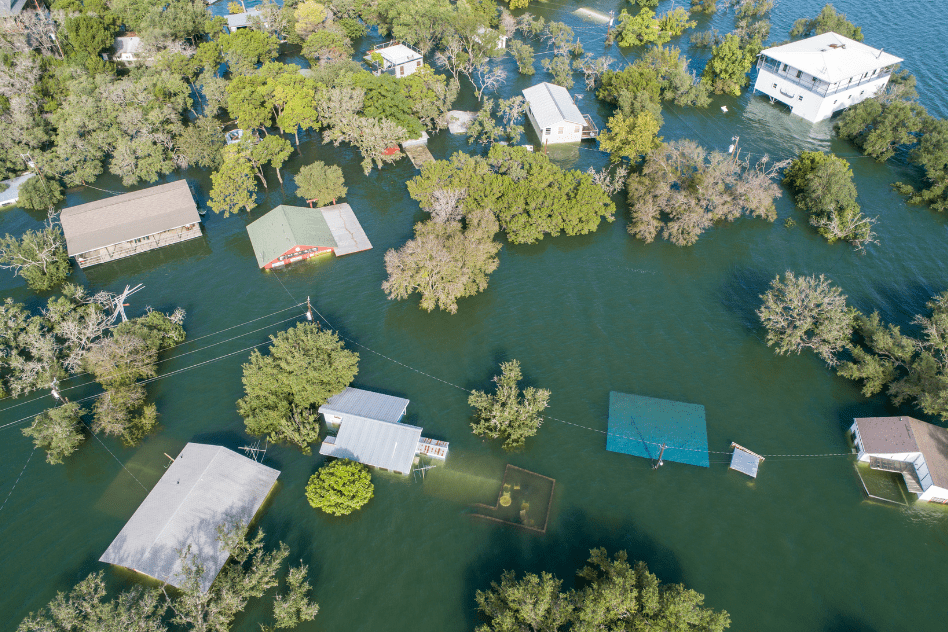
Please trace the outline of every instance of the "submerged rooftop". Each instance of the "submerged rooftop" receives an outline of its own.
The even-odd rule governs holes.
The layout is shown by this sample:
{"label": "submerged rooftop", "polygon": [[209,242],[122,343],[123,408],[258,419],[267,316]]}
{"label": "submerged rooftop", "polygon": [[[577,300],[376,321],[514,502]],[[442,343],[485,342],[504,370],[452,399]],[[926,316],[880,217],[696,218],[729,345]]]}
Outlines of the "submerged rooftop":
{"label": "submerged rooftop", "polygon": [[664,460],[705,467],[709,467],[707,431],[704,406],[618,392],[610,392],[608,429],[606,450],[657,460],[663,443],[666,447],[661,455]]}

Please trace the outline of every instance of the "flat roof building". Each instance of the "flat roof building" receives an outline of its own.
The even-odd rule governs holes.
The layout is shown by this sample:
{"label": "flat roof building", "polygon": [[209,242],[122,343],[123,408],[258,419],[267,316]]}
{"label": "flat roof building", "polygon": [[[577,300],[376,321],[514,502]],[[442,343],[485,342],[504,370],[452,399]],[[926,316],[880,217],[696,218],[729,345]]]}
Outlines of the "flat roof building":
{"label": "flat roof building", "polygon": [[370,249],[372,246],[350,206],[342,203],[316,209],[284,205],[280,205],[247,226],[247,230],[259,268],[271,269],[327,253],[334,253],[337,257]]}
{"label": "flat roof building", "polygon": [[253,17],[260,17],[260,11],[256,9],[252,9],[250,10],[234,14],[229,14],[224,16],[227,22],[225,29],[229,34],[237,30],[250,27]]}
{"label": "flat roof building", "polygon": [[410,473],[416,454],[423,454],[440,459],[446,459],[449,443],[425,438],[421,436],[423,428],[401,423],[410,400],[370,391],[348,387],[343,392],[332,397],[319,410],[328,426],[338,428],[337,435],[326,437],[320,448],[320,454],[338,458],[345,458],[371,466],[404,474]]}
{"label": "flat roof building", "polygon": [[66,208],[61,212],[60,217],[69,256],[74,257],[81,268],[130,256],[153,249],[200,237],[200,217],[187,181],[180,180],[171,183],[155,186],[77,206]]}
{"label": "flat roof building", "polygon": [[365,61],[373,65],[373,73],[377,75],[385,73],[398,77],[404,77],[412,74],[423,65],[423,55],[416,47],[393,40],[389,42],[377,45],[363,57]]}
{"label": "flat roof building", "polygon": [[789,106],[792,113],[813,122],[828,119],[836,112],[856,104],[881,92],[885,87],[893,69],[902,59],[881,50],[832,32],[827,32],[816,36],[763,50],[758,57],[758,73],[753,90]]}
{"label": "flat roof building", "polygon": [[589,116],[582,115],[566,88],[545,82],[522,90],[527,106],[526,110],[528,119],[533,127],[542,145],[547,144],[579,142],[584,139],[594,137],[599,133]]}
{"label": "flat roof building", "polygon": [[918,500],[948,504],[948,430],[910,417],[887,417],[856,418],[848,431],[858,451],[857,460],[868,463],[871,469],[893,472],[901,475],[908,490],[918,496]]}
{"label": "flat roof building", "polygon": [[228,551],[221,549],[218,539],[218,528],[238,522],[249,524],[274,486],[280,472],[220,446],[188,442],[101,557],[99,561],[125,567],[180,588],[185,580],[180,553],[189,546],[195,561],[204,568],[200,583],[201,592],[206,592],[230,556]]}

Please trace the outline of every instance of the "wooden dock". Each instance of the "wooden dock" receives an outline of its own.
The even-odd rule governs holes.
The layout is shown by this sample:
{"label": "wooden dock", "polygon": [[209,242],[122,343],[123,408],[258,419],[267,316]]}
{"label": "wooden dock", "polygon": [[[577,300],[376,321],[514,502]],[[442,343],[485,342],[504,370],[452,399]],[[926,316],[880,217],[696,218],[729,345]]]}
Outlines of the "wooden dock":
{"label": "wooden dock", "polygon": [[434,160],[434,157],[425,145],[412,145],[408,146],[403,146],[403,150],[408,156],[414,166],[420,170],[425,163]]}

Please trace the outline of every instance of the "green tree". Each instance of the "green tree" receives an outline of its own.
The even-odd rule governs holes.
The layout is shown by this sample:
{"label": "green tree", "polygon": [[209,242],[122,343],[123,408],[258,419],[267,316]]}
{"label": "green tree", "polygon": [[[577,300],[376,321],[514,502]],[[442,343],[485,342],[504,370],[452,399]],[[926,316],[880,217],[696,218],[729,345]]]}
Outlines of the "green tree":
{"label": "green tree", "polygon": [[771,282],[770,287],[761,297],[764,301],[756,313],[767,331],[766,342],[780,355],[798,354],[805,349],[811,349],[830,366],[839,364],[838,353],[849,347],[854,325],[855,311],[846,304],[846,295],[823,276],[798,276],[788,270],[782,279],[779,275]]}
{"label": "green tree", "polygon": [[269,135],[251,145],[247,155],[257,174],[266,189],[268,188],[263,169],[268,163],[275,169],[279,181],[282,186],[283,180],[280,170],[287,158],[292,154],[293,150],[291,143],[280,136],[274,135]]}
{"label": "green tree", "polygon": [[297,188],[297,194],[305,199],[311,206],[315,203],[317,207],[327,206],[331,201],[334,205],[337,199],[345,196],[348,188],[344,186],[344,177],[341,168],[335,165],[327,165],[321,161],[314,161],[313,163],[301,167],[299,173],[293,178]]}
{"label": "green tree", "polygon": [[360,463],[346,459],[339,459],[323,465],[309,480],[305,491],[307,500],[312,507],[334,516],[348,515],[364,506],[374,496],[374,488],[368,468]]}
{"label": "green tree", "polygon": [[619,104],[624,99],[642,103],[647,100],[653,102],[656,106],[662,101],[671,101],[680,106],[690,105],[697,107],[706,107],[710,102],[708,83],[695,81],[695,77],[689,69],[689,62],[676,47],[664,47],[658,46],[650,49],[639,59],[619,71],[605,70],[601,76],[601,86],[597,92],[599,98],[613,104]]}
{"label": "green tree", "polygon": [[800,18],[794,24],[790,32],[790,37],[808,37],[829,32],[834,32],[859,42],[863,41],[863,35],[860,27],[855,26],[847,20],[845,14],[838,13],[831,4],[826,4],[816,18]]}
{"label": "green tree", "polygon": [[608,129],[599,136],[600,149],[610,153],[610,158],[614,163],[625,157],[635,161],[660,146],[662,138],[657,135],[661,124],[651,112],[644,111],[639,114],[631,116],[625,116],[619,112],[609,119]]}
{"label": "green tree", "polygon": [[104,16],[83,15],[67,18],[64,25],[69,44],[79,52],[89,57],[96,57],[104,50],[112,46],[117,27],[113,16],[108,14]]}
{"label": "green tree", "polygon": [[7,269],[24,278],[31,289],[38,291],[50,290],[64,283],[71,271],[71,265],[65,246],[65,242],[62,230],[57,224],[48,223],[42,230],[28,230],[18,239],[8,234],[0,240],[0,269]]}
{"label": "green tree", "polygon": [[852,243],[858,248],[863,248],[867,242],[875,241],[871,228],[873,222],[863,216],[856,200],[856,190],[851,169],[848,162],[841,158],[821,152],[804,151],[785,172],[784,183],[795,193],[798,206],[810,214],[810,223],[831,243],[841,239]]}
{"label": "green tree", "polygon": [[18,192],[18,198],[17,205],[29,210],[49,210],[64,200],[63,188],[59,181],[54,179],[47,179],[42,176],[37,175],[32,177],[22,184]]}
{"label": "green tree", "polygon": [[712,49],[712,57],[704,69],[703,78],[711,84],[715,93],[719,94],[724,93],[739,96],[742,88],[748,84],[749,80],[748,75],[761,48],[757,42],[746,45],[742,42],[741,38],[733,34],[729,34],[724,37],[723,41]]}
{"label": "green tree", "polygon": [[447,127],[447,114],[451,109],[458,95],[458,86],[454,83],[448,81],[447,77],[436,73],[428,65],[424,65],[409,76],[399,79],[399,86],[404,97],[410,102],[412,113],[422,124],[427,130],[439,130]]}
{"label": "green tree", "polygon": [[623,9],[620,13],[616,30],[616,40],[619,46],[625,47],[642,45],[667,43],[671,38],[670,34],[662,31],[654,10],[647,8],[642,8],[635,16]]}
{"label": "green tree", "polygon": [[473,391],[469,398],[469,405],[475,409],[475,422],[470,425],[475,435],[503,441],[503,450],[508,451],[516,450],[523,447],[527,438],[534,436],[542,423],[542,413],[549,405],[550,390],[527,387],[521,392],[518,384],[522,377],[519,360],[512,360],[501,364],[501,375],[492,378],[497,386],[496,393],[490,394],[480,391]]}
{"label": "green tree", "polygon": [[235,145],[225,147],[223,154],[223,161],[219,169],[211,175],[212,187],[208,203],[212,210],[218,213],[223,212],[225,217],[244,208],[249,212],[256,204],[255,198],[257,189],[252,166],[249,159],[238,150]]}
{"label": "green tree", "polygon": [[265,435],[274,443],[289,443],[298,447],[306,454],[310,453],[309,444],[318,439],[319,427],[316,410],[332,396],[341,392],[351,383],[358,371],[358,354],[347,350],[334,332],[320,329],[315,323],[302,323],[272,337],[269,355],[265,356],[256,350],[252,352],[248,363],[243,366],[243,381],[245,396],[237,402],[238,413],[244,418],[247,433],[257,436]]}
{"label": "green tree", "polygon": [[545,571],[538,576],[529,572],[519,581],[514,571],[503,571],[500,584],[492,581],[490,590],[477,591],[475,596],[479,612],[489,621],[478,627],[475,632],[558,632],[566,629],[576,608],[569,595],[560,592],[562,581]]}
{"label": "green tree", "polygon": [[518,65],[518,72],[523,75],[529,76],[535,74],[534,61],[534,47],[519,40],[511,40],[508,44],[508,49],[511,55]]}
{"label": "green tree", "polygon": [[402,300],[416,292],[421,294],[420,308],[430,312],[436,308],[456,314],[458,299],[476,294],[486,289],[489,276],[498,266],[497,253],[502,245],[492,239],[498,229],[497,221],[488,210],[479,210],[468,214],[465,227],[458,221],[437,222],[433,220],[416,224],[414,238],[397,250],[391,249],[385,253],[385,266],[388,276],[381,286],[390,299]]}
{"label": "green tree", "polygon": [[175,141],[177,150],[177,155],[183,166],[195,166],[207,169],[216,169],[221,165],[224,140],[221,125],[214,117],[202,115],[189,125],[185,126]]}
{"label": "green tree", "polygon": [[232,73],[248,75],[252,73],[259,64],[275,59],[279,51],[279,42],[273,35],[250,29],[239,29],[234,32],[219,37],[218,41],[221,47],[224,59],[227,63]]}
{"label": "green tree", "polygon": [[310,601],[308,594],[311,590],[308,580],[308,568],[305,564],[298,567],[290,567],[287,578],[287,593],[277,595],[274,600],[273,611],[276,628],[293,628],[302,622],[313,620],[318,613],[318,605]]}
{"label": "green tree", "polygon": [[354,52],[352,44],[345,31],[338,27],[327,27],[318,30],[310,34],[306,39],[302,49],[302,53],[304,57],[322,64],[350,58]]}
{"label": "green tree", "polygon": [[328,14],[325,6],[315,0],[305,0],[296,4],[294,12],[295,16],[295,29],[297,34],[304,39],[319,28],[326,19]]}
{"label": "green tree", "polygon": [[[271,90],[266,77],[260,74],[245,76],[236,76],[227,84],[227,108],[230,116],[234,118],[240,128],[248,131],[256,129],[263,129],[272,124],[274,115],[271,103]],[[241,32],[248,30],[244,28]]]}
{"label": "green tree", "polygon": [[836,131],[840,138],[851,141],[864,153],[881,162],[888,160],[901,148],[912,145],[918,141],[918,135],[922,132],[929,117],[922,106],[914,102],[898,99],[888,101],[878,98],[871,98],[860,103],[844,112],[835,126]]}
{"label": "green tree", "polygon": [[31,426],[22,430],[24,435],[33,439],[35,446],[43,449],[46,453],[47,462],[51,464],[61,464],[64,458],[72,454],[85,439],[81,426],[80,416],[88,413],[76,403],[71,402],[60,406],[44,411],[37,416]]}

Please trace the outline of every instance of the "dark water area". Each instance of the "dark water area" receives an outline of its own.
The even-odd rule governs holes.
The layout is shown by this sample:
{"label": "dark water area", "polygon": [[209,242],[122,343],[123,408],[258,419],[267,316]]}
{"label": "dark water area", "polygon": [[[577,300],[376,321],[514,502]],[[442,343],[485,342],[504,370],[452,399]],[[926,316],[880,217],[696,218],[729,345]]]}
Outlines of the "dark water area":
{"label": "dark water area", "polygon": [[[357,152],[310,135],[284,169],[285,176],[316,159],[343,167],[351,204],[375,248],[271,273],[258,271],[244,226],[280,203],[299,204],[289,177],[282,188],[273,173],[255,211],[225,218],[207,212],[201,239],[75,273],[71,279],[97,291],[144,283],[128,310],[185,308],[190,342],[166,354],[149,392],[161,415],[162,430],[135,449],[91,438],[64,465],[48,466],[19,430],[53,400],[41,393],[0,403],[0,584],[0,628],[8,629],[91,572],[102,570],[115,589],[141,580],[97,561],[146,494],[187,441],[217,443],[233,449],[252,443],[235,408],[246,349],[300,319],[305,297],[344,335],[359,343],[360,370],[354,385],[410,398],[407,421],[452,444],[448,462],[422,479],[375,473],[376,497],[357,515],[333,519],[309,508],[302,489],[323,458],[271,445],[264,462],[282,471],[277,489],[258,521],[270,542],[286,541],[293,559],[308,564],[321,614],[299,630],[363,631],[470,630],[478,623],[474,595],[506,570],[555,572],[569,586],[593,546],[626,550],[666,581],[684,583],[706,595],[706,605],[729,611],[737,631],[943,630],[948,514],[941,508],[887,506],[866,501],[850,456],[768,457],[755,481],[726,468],[732,440],[764,455],[848,454],[844,431],[854,416],[916,414],[910,407],[894,409],[883,396],[869,399],[810,355],[777,358],[765,345],[754,312],[768,281],[781,272],[824,273],[843,288],[853,305],[906,327],[931,296],[948,288],[946,217],[906,203],[888,185],[919,178],[914,168],[896,160],[880,165],[833,137],[830,123],[811,125],[759,96],[717,97],[707,110],[665,108],[664,139],[689,138],[723,151],[737,134],[744,155],[788,158],[805,149],[827,150],[851,159],[863,212],[878,219],[879,242],[861,256],[845,245],[827,245],[785,195],[775,224],[749,219],[713,228],[692,248],[632,240],[627,233],[627,208],[619,196],[616,221],[587,236],[548,238],[533,246],[505,246],[487,292],[460,301],[458,314],[424,313],[414,300],[390,302],[381,290],[384,251],[404,244],[423,215],[404,186],[417,172],[406,159],[364,177]],[[609,394],[614,390],[705,405],[712,467],[706,469],[671,463],[654,472],[647,460],[604,451]],[[939,116],[946,115],[944,6],[932,1],[862,3],[851,0],[834,4],[864,31],[866,42],[905,58],[905,66],[918,77],[922,103]],[[550,418],[522,453],[509,455],[471,435],[466,389],[486,388],[500,360],[520,359],[526,383],[552,389]],[[494,504],[507,463],[556,479],[547,532],[540,535],[472,517],[471,503]],[[617,48],[603,49],[606,26],[582,21],[570,13],[580,6],[617,11],[628,3],[595,1],[588,5],[559,0],[532,6],[534,12],[572,24],[588,52],[621,58]],[[771,41],[782,41],[795,18],[817,14],[821,1],[780,1],[774,11]],[[582,169],[604,166],[607,157],[586,144],[549,151],[559,165]],[[68,191],[67,204],[74,205],[125,190],[118,179],[104,175],[92,187]],[[21,233],[44,218],[14,208],[0,212],[0,232]],[[446,131],[433,136],[429,147],[437,159],[472,148]],[[36,306],[43,300],[7,274],[0,278],[1,294]],[[270,615],[258,602],[233,627],[240,632],[254,632]],[[191,170],[168,179],[188,178],[205,209],[210,174]],[[611,111],[587,93],[577,104],[603,127]],[[500,97],[550,77],[539,68],[536,77],[511,76]],[[80,377],[63,384],[72,400],[96,394]],[[734,13],[721,13],[698,24],[730,31]],[[679,43],[700,71],[706,57],[687,47],[687,33]],[[476,98],[465,89],[456,107],[475,110]],[[585,94],[580,76],[572,94]]]}

